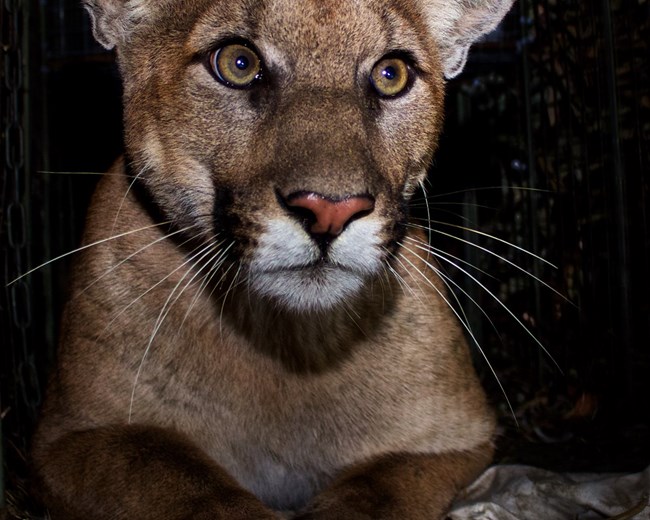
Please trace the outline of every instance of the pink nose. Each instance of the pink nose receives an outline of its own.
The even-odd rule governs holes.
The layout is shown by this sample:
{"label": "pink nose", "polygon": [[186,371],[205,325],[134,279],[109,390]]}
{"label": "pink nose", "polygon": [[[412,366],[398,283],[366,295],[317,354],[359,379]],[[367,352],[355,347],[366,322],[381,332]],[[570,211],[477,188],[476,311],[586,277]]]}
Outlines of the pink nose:
{"label": "pink nose", "polygon": [[313,234],[327,234],[333,236],[338,236],[349,222],[371,212],[374,208],[374,199],[368,195],[344,197],[338,201],[313,192],[299,192],[289,196],[286,202],[287,206],[297,214],[311,213],[313,222],[308,230]]}

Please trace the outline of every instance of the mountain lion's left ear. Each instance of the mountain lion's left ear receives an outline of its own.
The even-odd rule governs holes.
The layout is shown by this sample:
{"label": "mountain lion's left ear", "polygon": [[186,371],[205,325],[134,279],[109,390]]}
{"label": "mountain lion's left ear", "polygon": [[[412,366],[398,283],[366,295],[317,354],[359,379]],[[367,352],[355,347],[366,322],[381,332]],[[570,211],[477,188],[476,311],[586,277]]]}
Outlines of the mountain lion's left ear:
{"label": "mountain lion's left ear", "polygon": [[460,73],[464,67],[470,46],[482,36],[492,31],[502,19],[513,4],[515,0],[417,0],[423,10],[428,25],[438,44],[445,77],[449,79],[454,77]]}

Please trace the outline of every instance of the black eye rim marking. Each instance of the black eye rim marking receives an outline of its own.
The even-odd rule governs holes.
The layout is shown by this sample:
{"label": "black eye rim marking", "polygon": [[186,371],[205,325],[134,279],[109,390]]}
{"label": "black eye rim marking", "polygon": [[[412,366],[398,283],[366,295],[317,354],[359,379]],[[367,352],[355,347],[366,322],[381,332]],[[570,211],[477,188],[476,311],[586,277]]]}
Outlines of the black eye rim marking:
{"label": "black eye rim marking", "polygon": [[[373,66],[368,77],[368,81],[371,93],[383,100],[391,100],[396,99],[405,95],[410,91],[416,79],[420,73],[417,63],[412,54],[407,51],[391,51],[382,56]],[[383,90],[377,83],[375,76],[376,72],[382,63],[394,61],[394,65],[403,66],[404,80],[404,85],[399,89],[392,93]],[[401,71],[395,71],[393,67],[393,71],[398,73]]]}
{"label": "black eye rim marking", "polygon": [[[261,82],[265,74],[265,68],[264,61],[259,51],[250,41],[240,38],[234,38],[226,40],[220,42],[208,51],[204,59],[204,64],[211,76],[221,84],[231,89],[240,90],[249,90]],[[232,47],[239,47],[244,48],[254,56],[258,63],[255,75],[251,77],[251,80],[244,83],[238,83],[231,81],[224,76],[223,72],[220,72],[218,65],[218,60],[222,52]]]}

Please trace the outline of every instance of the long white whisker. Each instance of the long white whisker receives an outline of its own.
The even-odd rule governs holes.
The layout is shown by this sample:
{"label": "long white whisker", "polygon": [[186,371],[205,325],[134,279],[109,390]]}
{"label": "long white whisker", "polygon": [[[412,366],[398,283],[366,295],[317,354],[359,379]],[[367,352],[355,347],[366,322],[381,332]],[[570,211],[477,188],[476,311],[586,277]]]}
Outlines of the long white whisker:
{"label": "long white whisker", "polygon": [[[435,233],[443,235],[474,247],[489,254],[510,265],[516,269],[530,277],[554,293],[565,301],[571,303],[566,296],[565,296],[535,275],[508,259],[484,247],[462,238],[439,230],[433,229]],[[408,237],[406,238],[410,240],[414,240]]]}
{"label": "long white whisker", "polygon": [[[441,280],[445,285],[453,296],[467,322],[469,327],[469,321],[461,303],[455,292],[450,285],[453,285],[458,290],[472,303],[476,306],[485,317],[500,338],[500,335],[493,321],[478,302],[450,276],[437,266],[431,263],[430,267],[433,271]],[[400,243],[401,246],[408,250],[405,244]],[[440,251],[435,248],[432,248],[432,251]],[[453,258],[456,258],[452,255],[449,255]],[[415,254],[420,258],[420,255]]]}
{"label": "long white whisker", "polygon": [[73,176],[77,175],[82,176],[92,176],[123,177],[132,178],[133,176],[122,173],[102,172],[78,171],[59,171],[39,170],[35,173],[46,175],[58,175]]}
{"label": "long white whisker", "polygon": [[218,260],[224,256],[224,252],[218,248],[223,244],[223,241],[212,245],[210,253],[215,252],[212,256],[206,260],[202,257],[201,261],[202,265],[183,288],[171,304],[166,314],[168,314],[172,307],[180,297],[185,290],[193,283],[195,279],[201,275],[207,267],[207,271],[202,276],[202,280],[185,313],[182,321],[178,328],[178,333],[181,330],[193,307],[203,290],[206,284],[206,280],[214,270],[218,269],[220,265],[221,265]]}
{"label": "long white whisker", "polygon": [[342,308],[345,313],[354,325],[361,333],[365,338],[369,339],[368,335],[359,324],[355,319],[350,312],[353,312],[357,317],[357,319],[361,319],[357,312],[352,310],[347,301],[346,303]]}
{"label": "long white whisker", "polygon": [[[464,222],[468,225],[470,225],[474,223],[470,218],[463,215],[455,211],[448,210],[446,209],[442,209],[436,208],[436,213],[439,214],[445,213],[444,214],[450,215]],[[410,220],[421,221],[431,223],[431,220],[427,221],[427,219],[412,216]],[[432,206],[435,207],[435,205]]]}
{"label": "long white whisker", "polygon": [[[179,328],[181,329],[201,295],[205,290],[216,273],[225,261],[228,251],[233,246],[232,242],[228,247],[222,250],[218,251],[216,255],[208,261],[211,265],[207,272],[204,276],[202,281],[186,312]],[[223,245],[224,241],[217,244],[217,248]]]}
{"label": "long white whisker", "polygon": [[426,204],[429,204],[434,207],[445,206],[449,205],[454,206],[473,207],[483,209],[491,210],[495,210],[496,208],[489,206],[476,203],[463,202],[443,201],[437,201],[431,202],[430,200],[426,199],[424,203],[422,203],[415,201],[410,204],[411,206],[418,207],[422,207]]}
{"label": "long white whisker", "polygon": [[[431,267],[435,274],[437,274],[440,279],[445,285],[457,303],[460,314],[462,314],[462,319],[457,313],[457,315],[460,320],[465,326],[469,328],[470,324],[467,316],[464,309],[459,300],[458,297],[445,280],[440,270],[436,268],[431,263]],[[415,277],[411,271],[411,270],[406,267],[401,260],[397,259],[400,263],[415,281]],[[398,244],[405,249],[407,249],[402,243]],[[419,273],[426,278],[426,276],[421,272]],[[400,254],[401,258],[405,256]],[[421,285],[416,281],[419,287]],[[419,255],[414,255],[419,258]],[[418,298],[421,303],[423,302]],[[427,255],[427,260],[429,258]]]}
{"label": "long white whisker", "polygon": [[386,266],[390,272],[397,281],[402,289],[403,293],[409,293],[413,295],[415,294],[413,290],[407,283],[399,273],[392,266],[388,265]]}
{"label": "long white whisker", "polygon": [[[555,269],[558,269],[555,265],[542,257],[531,252],[522,247],[490,234],[475,229],[440,221],[431,221],[432,224],[438,224],[458,229],[482,236],[483,236],[501,243],[526,254],[546,264]],[[410,226],[422,229],[429,229],[434,232],[440,234],[453,238],[480,248],[478,245],[455,236],[430,227],[431,226],[424,226],[416,224],[409,224]]]}
{"label": "long white whisker", "polygon": [[[240,273],[242,268],[242,264],[239,264],[238,268],[230,284],[223,297],[222,305],[221,306],[219,323],[220,329],[220,337],[223,338],[223,316],[227,299],[229,294],[233,288],[236,281]],[[228,269],[224,275],[230,270],[231,265]]]}
{"label": "long white whisker", "polygon": [[124,204],[130,192],[137,181],[141,175],[146,171],[147,165],[144,165],[136,175],[132,179],[124,195],[121,200],[117,211],[114,220],[112,230],[113,233],[117,225],[119,216],[122,210]]}
{"label": "long white whisker", "polygon": [[478,267],[470,262],[445,251],[428,244],[422,240],[410,237],[405,237],[415,243],[422,245],[423,247],[427,247],[431,248],[431,251],[435,251],[445,255],[450,258],[469,267],[494,280],[498,280],[499,279],[486,271]]}
{"label": "long white whisker", "polygon": [[[421,293],[422,290],[419,282],[414,276],[410,269],[405,265],[399,257],[393,254],[392,256],[402,267],[409,275],[414,282],[415,282],[419,289]],[[412,290],[412,296],[416,298],[421,305],[426,306],[422,300],[419,294]]]}
{"label": "long white whisker", "polygon": [[202,244],[190,252],[192,256],[191,256],[165,276],[146,290],[118,312],[96,337],[97,341],[104,334],[117,319],[140,300],[157,287],[163,283],[175,273],[188,264],[192,262],[194,258],[200,254],[200,250],[198,253],[194,253],[203,247]]}
{"label": "long white whisker", "polygon": [[430,229],[427,232],[428,240],[429,245],[432,243],[431,220],[431,214],[428,199],[426,188],[423,181],[419,182],[424,198],[427,216],[426,221]]}
{"label": "long white whisker", "polygon": [[197,226],[193,225],[165,235],[147,244],[133,253],[132,253],[117,263],[113,265],[100,275],[97,278],[82,289],[81,293],[83,293],[106,276],[135,256],[158,243],[178,234],[186,232]]}
{"label": "long white whisker", "polygon": [[[210,299],[216,290],[227,277],[228,274],[232,268],[234,264],[232,262],[225,271],[221,275],[221,276],[217,282],[213,284],[213,287],[209,294]],[[211,284],[213,279],[219,271],[216,267],[215,269],[211,270],[210,278],[208,280],[208,284]],[[229,247],[235,244],[233,241]],[[224,257],[224,262],[226,260]]]}
{"label": "long white whisker", "polygon": [[[409,285],[399,272],[390,265],[387,261],[384,265],[390,272],[396,280],[402,289],[404,294],[409,293],[413,296],[416,296],[414,291]],[[387,247],[382,248],[386,251],[389,256],[395,258],[395,256]]]}
{"label": "long white whisker", "polygon": [[[468,324],[464,322],[460,315],[442,292],[430,281],[426,275],[403,254],[399,252],[399,255],[407,261],[424,279],[438,294],[448,306],[452,312],[456,315],[464,329],[465,329],[478,349],[488,366],[503,394],[515,422],[518,427],[518,422],[513,408],[506,392],[494,368],[490,362],[487,356]],[[422,259],[419,255],[415,254],[418,258]]]}
{"label": "long white whisker", "polygon": [[35,267],[11,281],[6,285],[9,286],[38,270],[52,263],[71,255],[104,243],[127,236],[150,229],[169,224],[171,222],[163,222],[128,231],[102,239],[80,247],[51,259],[46,262]]}
{"label": "long white whisker", "polygon": [[[213,296],[215,291],[226,278],[228,273],[231,269],[234,264],[231,264],[222,274],[218,281],[212,285],[213,287],[209,294],[210,299]],[[208,284],[211,284],[213,279],[219,271],[219,268],[222,266],[226,259],[226,255],[224,255],[224,258],[218,266],[214,266],[210,271],[209,277],[207,281]],[[232,248],[236,244],[233,240],[231,242],[224,251],[226,252]]]}
{"label": "long white whisker", "polygon": [[[470,323],[466,313],[456,293],[452,289],[449,284],[446,280],[447,279],[456,285],[441,269],[437,267],[432,264],[429,264],[434,273],[435,273],[447,288],[449,292],[452,295],[458,306],[459,311],[463,316],[462,320],[469,329]],[[400,262],[405,268],[408,271],[410,276],[415,279],[413,274],[407,269],[401,261]],[[402,243],[397,243],[402,247],[406,249],[405,245]],[[460,286],[459,288],[462,292],[466,294]],[[427,262],[429,259],[429,255],[427,255]],[[415,255],[419,258],[421,256]],[[467,295],[471,300],[472,298]]]}
{"label": "long white whisker", "polygon": [[382,273],[377,276],[380,286],[382,297],[382,312],[384,311],[385,307],[386,293],[386,289],[384,280],[384,276],[386,278],[386,282],[390,285],[389,278],[389,274],[384,262],[382,262]]}
{"label": "long white whisker", "polygon": [[[170,303],[176,292],[187,276],[192,272],[190,268],[183,275],[173,288],[164,304],[158,316],[148,343],[145,349],[133,382],[128,417],[128,424],[131,424],[133,408],[135,397],[136,388],[144,365],[145,360],[150,350],[154,340],[164,320],[174,303],[178,300],[185,289],[197,275],[196,273],[180,292],[172,304]],[[216,246],[213,242],[200,249],[200,250],[194,257],[199,257],[196,262],[199,262],[213,251]]]}
{"label": "long white whisker", "polygon": [[[511,316],[545,353],[562,374],[564,372],[554,358],[546,348],[514,313],[500,299],[481,282],[469,272],[442,255],[432,252],[436,257],[452,265],[467,276],[486,292],[490,296]],[[415,245],[418,249],[427,250],[419,245]],[[404,248],[414,254],[417,254],[406,247]]]}
{"label": "long white whisker", "polygon": [[486,186],[488,187],[471,188],[432,195],[430,198],[439,198],[459,194],[470,192],[488,191],[495,190],[503,190],[504,188],[510,190],[524,191],[540,193],[551,193],[551,191],[546,189],[535,188],[522,186]]}

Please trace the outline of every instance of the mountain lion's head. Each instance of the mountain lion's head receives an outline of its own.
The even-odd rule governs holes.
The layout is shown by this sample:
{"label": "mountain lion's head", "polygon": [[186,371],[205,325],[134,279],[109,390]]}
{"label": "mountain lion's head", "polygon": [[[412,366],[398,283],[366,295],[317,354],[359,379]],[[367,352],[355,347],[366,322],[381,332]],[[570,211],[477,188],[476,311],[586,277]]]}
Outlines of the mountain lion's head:
{"label": "mountain lion's head", "polygon": [[445,77],[452,77],[462,70],[470,44],[497,24],[513,0],[88,0],[97,39],[108,48],[115,47],[124,82],[127,157],[137,184],[148,195],[165,219],[206,243],[214,242],[226,250],[230,265],[240,265],[253,293],[297,310],[328,308],[357,293],[370,278],[381,274],[405,231],[408,201],[427,173],[441,127]]}

